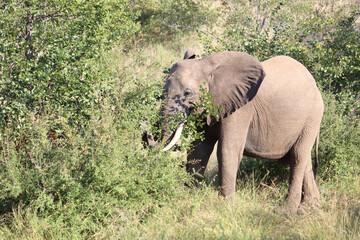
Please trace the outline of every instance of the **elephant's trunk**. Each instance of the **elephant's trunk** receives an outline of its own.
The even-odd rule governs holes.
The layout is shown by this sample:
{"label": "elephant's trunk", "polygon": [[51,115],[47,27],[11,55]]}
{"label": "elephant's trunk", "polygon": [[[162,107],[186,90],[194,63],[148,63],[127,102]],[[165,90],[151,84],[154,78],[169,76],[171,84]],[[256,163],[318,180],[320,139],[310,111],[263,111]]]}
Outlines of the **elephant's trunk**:
{"label": "elephant's trunk", "polygon": [[172,148],[176,143],[179,139],[180,139],[183,128],[184,123],[181,123],[175,133],[171,141],[163,150],[164,151],[166,151]]}
{"label": "elephant's trunk", "polygon": [[[180,138],[182,133],[185,119],[187,118],[190,110],[188,105],[187,105],[176,95],[168,95],[165,103],[161,111],[162,117],[163,117],[162,121],[163,125],[162,134],[162,143],[167,146],[162,151],[167,151],[173,147],[177,142]],[[178,126],[176,131],[173,131],[173,125]]]}

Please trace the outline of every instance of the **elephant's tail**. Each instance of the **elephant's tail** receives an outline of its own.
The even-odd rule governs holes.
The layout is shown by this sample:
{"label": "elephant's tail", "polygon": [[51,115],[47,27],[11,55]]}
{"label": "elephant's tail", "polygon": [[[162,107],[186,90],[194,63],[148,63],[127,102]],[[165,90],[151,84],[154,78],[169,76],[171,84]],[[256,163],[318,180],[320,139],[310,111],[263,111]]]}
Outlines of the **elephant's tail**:
{"label": "elephant's tail", "polygon": [[318,154],[319,138],[320,131],[319,131],[316,138],[315,149],[315,160],[314,173],[314,177],[316,181],[317,174],[319,163]]}

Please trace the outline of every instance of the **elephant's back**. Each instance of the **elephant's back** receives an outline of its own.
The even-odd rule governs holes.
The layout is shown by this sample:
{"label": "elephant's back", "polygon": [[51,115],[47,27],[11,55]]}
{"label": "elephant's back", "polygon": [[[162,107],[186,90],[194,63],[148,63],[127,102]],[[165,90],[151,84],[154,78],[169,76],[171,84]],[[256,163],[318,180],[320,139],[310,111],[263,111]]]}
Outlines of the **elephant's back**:
{"label": "elephant's back", "polygon": [[267,98],[270,101],[275,101],[288,100],[282,104],[296,104],[299,108],[303,101],[305,105],[310,103],[315,104],[321,102],[321,95],[319,89],[317,88],[315,80],[311,74],[304,65],[292,58],[287,56],[278,56],[262,62],[263,67],[266,75],[259,90],[259,96]]}
{"label": "elephant's back", "polygon": [[280,86],[286,86],[292,84],[296,85],[299,87],[304,86],[312,88],[317,90],[317,86],[313,77],[303,64],[292,58],[287,56],[276,56],[265,61],[261,62],[262,65],[266,74],[266,82],[276,84]]}

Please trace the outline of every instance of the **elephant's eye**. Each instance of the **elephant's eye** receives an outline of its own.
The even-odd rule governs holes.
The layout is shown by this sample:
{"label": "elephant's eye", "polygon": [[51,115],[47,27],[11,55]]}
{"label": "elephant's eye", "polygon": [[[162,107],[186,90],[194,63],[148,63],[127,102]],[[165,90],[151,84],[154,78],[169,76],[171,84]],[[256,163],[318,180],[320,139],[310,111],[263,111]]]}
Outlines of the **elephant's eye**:
{"label": "elephant's eye", "polygon": [[192,90],[188,89],[187,88],[184,92],[184,94],[185,98],[189,98],[193,96],[194,94]]}

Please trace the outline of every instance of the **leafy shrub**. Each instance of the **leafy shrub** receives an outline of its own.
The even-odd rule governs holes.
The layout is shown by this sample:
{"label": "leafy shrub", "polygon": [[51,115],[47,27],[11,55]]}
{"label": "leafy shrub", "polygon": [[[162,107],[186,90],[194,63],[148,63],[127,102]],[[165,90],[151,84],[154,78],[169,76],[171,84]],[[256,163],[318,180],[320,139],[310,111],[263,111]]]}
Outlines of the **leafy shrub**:
{"label": "leafy shrub", "polygon": [[[127,68],[117,65],[115,70],[108,66],[106,56],[101,55],[119,42],[126,46],[130,37],[137,31],[139,26],[135,22],[136,12],[127,11],[127,1],[106,1],[68,2],[60,1],[7,1],[0,4],[0,8],[5,17],[0,19],[1,49],[0,103],[1,107],[0,130],[0,218],[2,223],[1,238],[4,230],[15,233],[18,229],[17,218],[41,222],[48,221],[51,228],[41,228],[40,238],[62,238],[61,233],[68,231],[82,238],[89,238],[100,229],[112,224],[123,228],[132,221],[144,221],[158,208],[179,196],[188,177],[180,166],[180,158],[171,158],[157,149],[150,151],[142,149],[140,124],[147,116],[155,115],[158,87],[150,86],[143,76],[136,77],[133,70],[140,66],[139,62]],[[28,40],[23,32],[24,30],[32,35]],[[151,67],[158,68],[158,63],[151,62]],[[32,23],[27,26],[28,15]]]}
{"label": "leafy shrub", "polygon": [[350,181],[354,176],[358,176],[360,173],[360,148],[359,150],[360,142],[360,120],[352,110],[349,114],[348,110],[352,103],[345,103],[345,101],[341,101],[341,105],[336,99],[336,94],[326,93],[323,95],[325,106],[324,115],[320,132],[319,156],[320,162],[320,172],[323,179],[343,179]]}
{"label": "leafy shrub", "polygon": [[[86,131],[76,135],[70,140],[57,139],[51,142],[47,138],[47,128],[52,123],[44,121],[35,124],[36,120],[35,116],[28,116],[25,134],[31,139],[26,145],[28,156],[19,155],[13,142],[2,142],[0,177],[2,181],[0,188],[0,202],[2,218],[6,219],[8,228],[16,231],[16,225],[11,225],[13,209],[18,208],[22,217],[27,218],[51,219],[50,222],[56,222],[65,229],[75,229],[77,234],[81,233],[81,237],[91,237],[95,232],[112,224],[124,227],[132,221],[144,222],[159,208],[173,200],[184,196],[183,185],[189,181],[189,177],[181,167],[181,159],[172,157],[164,153],[158,148],[152,150],[143,149],[140,138],[142,131],[139,124],[148,116],[154,114],[155,102],[147,97],[157,93],[159,88],[140,88],[136,88],[121,96],[121,101],[114,105],[111,97],[105,97],[103,105],[93,111]],[[51,233],[52,228],[44,231],[44,237]],[[4,134],[1,139],[8,139],[9,134]],[[136,101],[128,96],[136,97]]]}
{"label": "leafy shrub", "polygon": [[[62,131],[66,128],[80,129],[90,117],[94,95],[94,89],[104,75],[105,71],[93,67],[95,61],[99,61],[101,51],[108,49],[116,42],[120,41],[124,42],[139,29],[135,21],[136,13],[126,11],[128,7],[127,1],[107,1],[93,0],[84,2],[56,0],[50,1],[23,1],[5,1],[0,4],[0,9],[3,16],[0,21],[0,59],[1,63],[0,86],[0,126],[10,128],[14,133],[19,133],[29,112],[35,112],[38,119],[44,114],[52,118],[51,130],[57,130]],[[19,136],[14,136],[19,140]]]}
{"label": "leafy shrub", "polygon": [[323,40],[315,40],[311,42],[311,49],[314,55],[312,60],[314,68],[310,68],[316,78],[323,87],[325,89],[338,93],[348,91],[352,96],[348,97],[357,97],[356,95],[360,90],[360,63],[360,47],[358,43],[360,38],[360,31],[355,29],[355,21],[360,15],[360,10],[355,10],[338,22],[336,22],[328,32],[324,33]]}

